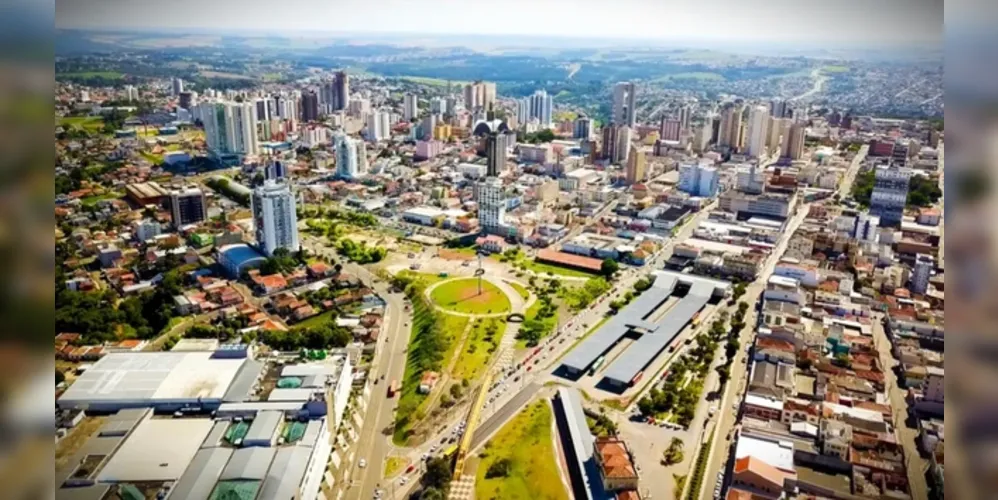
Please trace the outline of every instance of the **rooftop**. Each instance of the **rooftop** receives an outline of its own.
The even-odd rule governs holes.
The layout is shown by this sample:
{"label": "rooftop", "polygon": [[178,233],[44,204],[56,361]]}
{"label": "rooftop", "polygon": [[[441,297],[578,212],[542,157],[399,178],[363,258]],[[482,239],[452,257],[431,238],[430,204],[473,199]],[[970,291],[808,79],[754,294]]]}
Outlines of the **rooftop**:
{"label": "rooftop", "polygon": [[213,421],[209,419],[193,418],[157,418],[147,417],[131,433],[100,473],[98,480],[108,482],[153,481],[175,481],[181,476],[195,455],[203,441],[213,426]]}

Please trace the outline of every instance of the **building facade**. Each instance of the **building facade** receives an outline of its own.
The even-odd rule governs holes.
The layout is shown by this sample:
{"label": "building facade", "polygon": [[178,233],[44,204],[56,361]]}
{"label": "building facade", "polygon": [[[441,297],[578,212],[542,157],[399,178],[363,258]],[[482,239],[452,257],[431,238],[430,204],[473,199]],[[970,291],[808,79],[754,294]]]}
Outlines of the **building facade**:
{"label": "building facade", "polygon": [[256,232],[257,243],[260,249],[265,255],[271,256],[277,248],[283,248],[291,252],[297,252],[300,248],[298,236],[296,208],[296,200],[288,184],[271,181],[266,181],[263,185],[255,189],[251,197],[251,205]]}

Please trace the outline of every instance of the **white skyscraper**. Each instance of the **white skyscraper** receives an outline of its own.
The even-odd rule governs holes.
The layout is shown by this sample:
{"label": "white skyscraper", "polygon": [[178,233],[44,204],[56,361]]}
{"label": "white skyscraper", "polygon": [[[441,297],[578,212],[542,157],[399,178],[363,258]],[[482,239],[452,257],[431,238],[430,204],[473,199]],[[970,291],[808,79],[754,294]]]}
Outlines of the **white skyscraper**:
{"label": "white skyscraper", "polygon": [[636,96],[635,85],[629,82],[620,82],[615,85],[613,93],[612,121],[620,125],[626,125],[630,127],[634,127],[636,123],[636,117],[635,100]]}
{"label": "white skyscraper", "polygon": [[378,110],[367,115],[366,126],[366,137],[373,142],[377,142],[389,138],[391,131],[391,117],[389,113],[384,111]]}
{"label": "white skyscraper", "polygon": [[612,161],[619,164],[623,164],[627,162],[629,155],[632,129],[625,125],[618,127],[616,135],[616,144],[614,150],[615,153]]}
{"label": "white skyscraper", "polygon": [[484,231],[491,234],[501,233],[505,226],[505,221],[506,201],[504,197],[502,180],[494,177],[490,177],[483,182],[479,187],[479,216],[480,222]]}
{"label": "white skyscraper", "polygon": [[296,209],[296,200],[288,184],[268,180],[253,191],[251,201],[257,244],[260,250],[268,256],[272,255],[277,248],[284,248],[291,252],[297,252],[299,248]]}
{"label": "white skyscraper", "polygon": [[690,194],[694,196],[707,197],[712,197],[716,195],[718,190],[718,176],[716,168],[712,166],[709,161],[700,161],[698,162],[691,162],[681,163],[679,167],[679,179],[678,186],[679,190]]}
{"label": "white skyscraper", "polygon": [[184,92],[184,81],[180,78],[174,78],[172,84],[172,95],[177,96],[182,92]]}
{"label": "white skyscraper", "polygon": [[216,102],[207,102],[198,105],[198,113],[204,125],[207,143],[209,150],[218,155],[226,154],[253,155],[257,154],[259,147],[257,133],[257,117],[256,106],[252,103]]}
{"label": "white skyscraper", "polygon": [[138,100],[139,96],[138,91],[135,86],[131,85],[126,85],[125,90],[125,96],[126,100],[130,102]]}
{"label": "white skyscraper", "polygon": [[910,288],[913,293],[924,295],[928,289],[929,280],[931,276],[932,271],[935,267],[935,261],[930,255],[922,254],[917,254],[916,259],[911,277],[911,284]]}
{"label": "white skyscraper", "polygon": [[516,115],[519,123],[524,124],[530,121],[531,115],[531,98],[527,97],[517,100]]}
{"label": "white skyscraper", "polygon": [[353,139],[349,138],[346,134],[339,133],[334,140],[336,151],[336,157],[337,175],[343,178],[352,179],[358,177],[358,158],[357,154],[358,150]]}
{"label": "white skyscraper", "polygon": [[553,106],[552,97],[544,90],[537,90],[530,98],[530,118],[537,118],[542,128],[550,128],[552,125],[552,112]]}
{"label": "white skyscraper", "polygon": [[405,94],[403,100],[403,119],[407,122],[418,116],[418,97],[413,94]]}
{"label": "white skyscraper", "polygon": [[766,154],[767,135],[769,118],[769,110],[764,106],[756,106],[750,110],[747,127],[746,154],[751,157],[760,157]]}

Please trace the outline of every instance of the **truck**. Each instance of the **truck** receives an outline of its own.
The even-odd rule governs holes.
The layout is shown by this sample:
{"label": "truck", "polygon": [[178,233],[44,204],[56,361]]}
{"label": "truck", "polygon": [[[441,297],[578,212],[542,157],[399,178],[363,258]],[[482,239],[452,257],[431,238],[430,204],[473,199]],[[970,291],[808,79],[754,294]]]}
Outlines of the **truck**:
{"label": "truck", "polygon": [[395,396],[399,390],[399,385],[397,380],[393,379],[387,390],[387,395],[390,399]]}
{"label": "truck", "polygon": [[699,326],[700,322],[700,313],[698,310],[693,316],[690,323],[691,327],[691,328],[695,328]]}

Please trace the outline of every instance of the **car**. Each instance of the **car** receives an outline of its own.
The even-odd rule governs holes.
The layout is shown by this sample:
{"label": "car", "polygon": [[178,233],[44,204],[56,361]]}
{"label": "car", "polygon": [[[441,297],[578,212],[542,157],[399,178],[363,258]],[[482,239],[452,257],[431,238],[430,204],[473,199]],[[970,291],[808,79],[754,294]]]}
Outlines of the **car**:
{"label": "car", "polygon": [[520,376],[518,374],[513,380],[514,382],[518,382],[520,380]]}
{"label": "car", "polygon": [[408,478],[404,476],[400,479],[400,485],[404,485],[408,482]]}
{"label": "car", "polygon": [[414,471],[415,470],[415,466],[414,464],[410,464],[405,470],[404,474],[408,474]]}
{"label": "car", "polygon": [[359,460],[358,466],[361,468],[365,468],[367,464],[367,463],[366,459],[363,459],[363,458]]}

